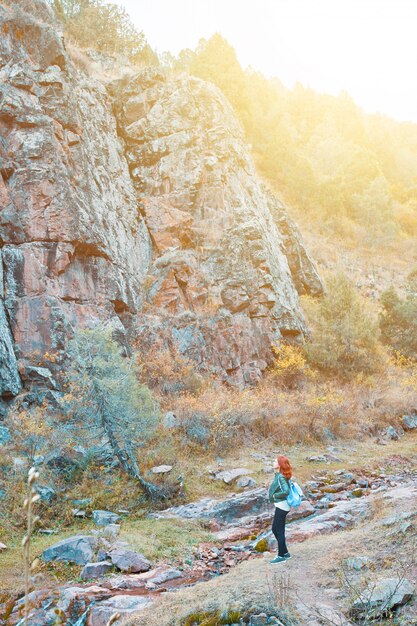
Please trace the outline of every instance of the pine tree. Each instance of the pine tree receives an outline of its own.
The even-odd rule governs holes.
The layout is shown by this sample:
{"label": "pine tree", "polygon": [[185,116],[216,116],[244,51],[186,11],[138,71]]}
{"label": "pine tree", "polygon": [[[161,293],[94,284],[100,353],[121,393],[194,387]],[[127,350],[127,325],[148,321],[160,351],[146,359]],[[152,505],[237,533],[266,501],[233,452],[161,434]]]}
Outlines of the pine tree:
{"label": "pine tree", "polygon": [[142,446],[152,433],[158,418],[158,408],[148,388],[139,384],[134,357],[123,355],[123,348],[112,338],[112,327],[101,324],[92,329],[76,329],[73,339],[68,342],[67,351],[69,366],[65,375],[68,394],[67,412],[74,417],[75,425],[95,438],[105,438],[122,469],[140,484],[144,491],[153,499],[164,497],[164,493],[160,488],[145,480],[141,472],[134,453],[134,447]]}

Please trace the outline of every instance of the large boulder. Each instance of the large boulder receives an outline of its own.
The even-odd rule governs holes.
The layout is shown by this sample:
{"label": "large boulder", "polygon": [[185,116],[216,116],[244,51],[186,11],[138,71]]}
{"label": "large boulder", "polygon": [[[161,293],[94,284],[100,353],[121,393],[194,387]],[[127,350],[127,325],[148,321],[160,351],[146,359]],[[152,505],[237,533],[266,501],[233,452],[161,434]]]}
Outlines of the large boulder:
{"label": "large boulder", "polygon": [[209,519],[214,519],[224,524],[228,524],[246,516],[272,511],[267,495],[267,490],[264,488],[257,488],[238,494],[233,494],[224,500],[220,500],[209,498],[204,498],[196,502],[169,508],[156,513],[149,514],[150,517],[161,518]]}
{"label": "large boulder", "polygon": [[95,537],[86,535],[78,535],[66,539],[44,550],[42,554],[42,558],[44,562],[59,561],[84,565],[92,561],[97,540]]}

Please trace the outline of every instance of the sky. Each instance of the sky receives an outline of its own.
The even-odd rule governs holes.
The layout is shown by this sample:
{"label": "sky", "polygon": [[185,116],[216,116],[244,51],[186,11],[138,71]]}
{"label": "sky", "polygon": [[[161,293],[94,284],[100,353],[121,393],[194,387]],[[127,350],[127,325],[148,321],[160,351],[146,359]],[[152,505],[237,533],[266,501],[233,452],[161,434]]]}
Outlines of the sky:
{"label": "sky", "polygon": [[276,76],[291,89],[297,81],[320,92],[337,95],[343,90],[348,92],[359,106],[369,113],[379,112],[400,120],[417,122],[417,0],[111,0],[126,9],[138,29],[143,31],[150,44],[158,53],[169,51],[176,54],[183,48],[194,48],[201,37],[207,38],[219,31],[235,49],[239,60],[243,67],[251,66],[268,77]]}

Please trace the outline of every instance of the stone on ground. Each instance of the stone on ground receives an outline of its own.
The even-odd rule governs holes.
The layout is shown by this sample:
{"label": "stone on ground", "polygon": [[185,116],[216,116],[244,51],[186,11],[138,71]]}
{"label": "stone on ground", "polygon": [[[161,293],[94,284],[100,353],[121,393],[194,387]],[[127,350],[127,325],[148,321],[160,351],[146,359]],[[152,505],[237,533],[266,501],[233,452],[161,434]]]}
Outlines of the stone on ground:
{"label": "stone on ground", "polygon": [[151,562],[141,554],[128,549],[119,548],[114,550],[109,553],[110,558],[115,567],[124,572],[129,573],[138,573],[148,571],[151,567]]}
{"label": "stone on ground", "polygon": [[167,569],[147,580],[147,585],[158,585],[171,580],[179,578],[183,576],[183,574],[180,570],[176,569]]}
{"label": "stone on ground", "polygon": [[87,624],[90,626],[107,626],[109,620],[115,613],[119,613],[122,619],[132,617],[151,604],[152,604],[152,600],[148,597],[128,595],[118,595],[98,603],[92,607],[89,613]]}
{"label": "stone on ground", "polygon": [[230,470],[223,470],[215,474],[215,480],[223,480],[226,484],[230,484],[232,482],[237,478],[242,476],[246,476],[252,472],[245,468],[237,468]]}
{"label": "stone on ground", "polygon": [[80,577],[87,580],[101,577],[113,569],[113,564],[108,561],[100,561],[102,562],[91,563],[87,563],[84,567],[81,572]]}
{"label": "stone on ground", "polygon": [[103,510],[93,510],[93,519],[96,525],[102,526],[106,526],[110,524],[114,524],[120,520],[120,516],[117,514],[109,511]]}
{"label": "stone on ground", "polygon": [[93,560],[94,548],[96,544],[96,537],[85,535],[78,535],[66,539],[50,547],[43,551],[42,556],[43,561],[47,562],[54,561],[60,561],[85,565]]}
{"label": "stone on ground", "polygon": [[236,482],[236,486],[239,488],[252,488],[256,486],[257,484],[256,480],[249,476],[240,476]]}
{"label": "stone on ground", "polygon": [[402,418],[402,425],[403,429],[407,431],[415,429],[417,429],[417,413],[414,413],[410,415],[404,415]]}
{"label": "stone on ground", "polygon": [[171,471],[172,470],[172,466],[170,465],[159,465],[161,466],[156,466],[151,468],[151,470],[154,474],[167,473]]}

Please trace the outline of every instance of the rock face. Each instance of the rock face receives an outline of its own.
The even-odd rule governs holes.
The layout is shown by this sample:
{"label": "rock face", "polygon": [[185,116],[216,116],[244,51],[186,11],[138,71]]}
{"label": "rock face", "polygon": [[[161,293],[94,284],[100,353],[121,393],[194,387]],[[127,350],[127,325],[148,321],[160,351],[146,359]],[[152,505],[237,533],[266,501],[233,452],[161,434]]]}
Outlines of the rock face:
{"label": "rock face", "polygon": [[[17,394],[21,387],[21,383],[14,351],[12,337],[2,297],[0,299],[0,396],[12,396]],[[2,281],[0,280],[0,296],[3,294],[2,285]],[[2,269],[1,264],[1,249],[0,252],[0,278]]]}
{"label": "rock face", "polygon": [[[66,340],[76,326],[110,320],[131,339],[137,335],[147,341],[176,346],[180,352],[227,380],[243,384],[259,377],[271,357],[271,343],[286,337],[299,338],[306,330],[296,291],[320,293],[321,282],[293,223],[287,222],[282,209],[272,218],[271,202],[261,187],[241,129],[226,99],[214,86],[191,77],[167,78],[158,70],[148,68],[132,78],[107,87],[74,69],[48,4],[43,0],[20,0],[0,7],[0,253],[0,394],[14,396],[23,382],[31,381],[34,365],[53,368],[64,355]],[[54,384],[44,377],[43,386]]]}
{"label": "rock face", "polygon": [[297,226],[290,218],[287,213],[285,206],[274,197],[269,196],[269,200],[272,214],[279,230],[282,236],[282,251],[286,255],[291,273],[296,289],[300,295],[307,294],[318,296],[323,293],[323,284],[313,261],[309,255],[302,242]]}
{"label": "rock face", "polygon": [[[229,104],[217,88],[196,78],[184,77],[167,79],[160,71],[148,69],[130,80],[113,85],[119,129],[126,142],[126,154],[131,174],[152,239],[155,255],[148,274],[147,300],[157,311],[164,310],[165,316],[141,317],[138,331],[153,338],[165,337],[174,343],[182,354],[200,361],[203,357],[214,371],[227,378],[242,383],[258,378],[271,357],[271,343],[286,337],[298,337],[306,331],[298,303],[298,295],[285,252],[284,240],[272,216],[269,199],[262,189],[240,127]],[[307,290],[309,258],[305,255],[297,272],[303,293]],[[295,226],[290,224],[284,238],[291,243],[291,258],[296,257]],[[319,279],[315,274],[310,290],[319,292]]]}
{"label": "rock face", "polygon": [[62,351],[71,327],[99,319],[121,318],[140,309],[142,298],[141,282],[146,275],[151,253],[150,238],[145,224],[137,209],[137,201],[104,86],[76,72],[67,58],[62,40],[55,27],[47,4],[43,2],[22,2],[22,7],[33,6],[30,14],[18,7],[19,1],[11,7],[0,5],[0,99],[1,103],[0,124],[0,238],[4,285],[2,290],[9,326],[0,310],[0,359],[8,364],[2,392],[17,393],[19,385],[15,361],[10,352],[10,330],[14,338],[16,355],[21,368],[48,353]]}

